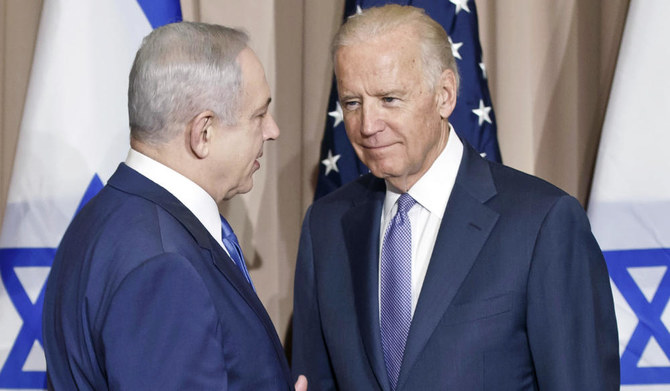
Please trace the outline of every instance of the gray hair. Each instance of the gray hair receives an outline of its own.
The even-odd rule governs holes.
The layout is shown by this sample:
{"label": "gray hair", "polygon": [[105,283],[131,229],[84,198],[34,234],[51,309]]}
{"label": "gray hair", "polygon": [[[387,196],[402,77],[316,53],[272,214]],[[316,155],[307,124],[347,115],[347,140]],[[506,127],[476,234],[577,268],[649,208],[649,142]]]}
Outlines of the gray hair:
{"label": "gray hair", "polygon": [[336,53],[341,48],[361,43],[376,37],[393,31],[402,26],[410,26],[418,36],[424,72],[424,80],[431,88],[435,88],[444,69],[449,69],[455,74],[457,91],[459,84],[459,74],[447,34],[441,25],[427,15],[423,9],[410,6],[403,6],[395,4],[389,4],[381,7],[372,7],[352,16],[340,27],[333,40],[331,47],[331,56],[336,66]]}
{"label": "gray hair", "polygon": [[205,110],[211,110],[227,125],[235,124],[242,81],[241,70],[236,60],[239,53],[247,47],[248,35],[241,31],[223,26],[190,22],[181,22],[166,25],[152,31],[143,41],[136,55],[129,77],[128,104],[131,135],[133,139],[152,144],[159,144],[176,137],[196,115]]}

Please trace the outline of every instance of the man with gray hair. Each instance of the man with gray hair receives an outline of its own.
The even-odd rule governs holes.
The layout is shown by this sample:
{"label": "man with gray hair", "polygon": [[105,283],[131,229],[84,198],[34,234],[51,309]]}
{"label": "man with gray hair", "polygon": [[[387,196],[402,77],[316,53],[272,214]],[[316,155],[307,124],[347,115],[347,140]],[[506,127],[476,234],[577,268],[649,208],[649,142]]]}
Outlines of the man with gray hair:
{"label": "man with gray hair", "polygon": [[391,5],[366,10],[348,19],[334,39],[333,56],[338,92],[347,134],[357,154],[372,172],[316,201],[304,218],[295,279],[293,371],[308,375],[313,390],[614,390],[619,388],[619,365],[616,321],[606,265],[581,206],[573,197],[544,181],[482,158],[470,145],[459,139],[448,120],[457,101],[458,74],[445,29],[417,8]]}
{"label": "man with gray hair", "polygon": [[[226,220],[218,214],[217,204],[252,189],[254,171],[258,170],[264,142],[279,137],[279,130],[269,111],[270,91],[261,62],[247,45],[248,37],[243,32],[222,26],[184,22],[159,27],[145,38],[137,54],[130,75],[128,101],[131,138],[129,154],[99,194],[80,211],[67,229],[56,255],[46,289],[43,317],[43,329],[49,388],[60,390],[288,390],[293,388],[283,350],[269,316],[256,295],[237,240]],[[306,390],[304,378],[298,389]]]}

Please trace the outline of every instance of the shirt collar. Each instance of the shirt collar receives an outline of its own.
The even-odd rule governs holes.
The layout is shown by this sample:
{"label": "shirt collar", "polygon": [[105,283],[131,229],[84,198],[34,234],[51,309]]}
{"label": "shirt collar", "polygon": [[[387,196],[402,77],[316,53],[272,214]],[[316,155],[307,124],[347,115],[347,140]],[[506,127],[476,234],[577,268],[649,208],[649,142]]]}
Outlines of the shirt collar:
{"label": "shirt collar", "polygon": [[[449,134],[446,146],[423,176],[410,188],[408,192],[418,203],[432,214],[442,219],[457,175],[463,153],[463,145],[454,130],[451,124],[449,124]],[[397,200],[401,194],[393,191],[388,184],[383,207],[383,216],[388,216]]]}
{"label": "shirt collar", "polygon": [[190,210],[216,241],[222,246],[221,229],[221,222],[217,204],[214,200],[207,192],[194,182],[176,171],[141,153],[131,148],[128,153],[125,164],[150,180],[162,187],[178,199],[186,208]]}

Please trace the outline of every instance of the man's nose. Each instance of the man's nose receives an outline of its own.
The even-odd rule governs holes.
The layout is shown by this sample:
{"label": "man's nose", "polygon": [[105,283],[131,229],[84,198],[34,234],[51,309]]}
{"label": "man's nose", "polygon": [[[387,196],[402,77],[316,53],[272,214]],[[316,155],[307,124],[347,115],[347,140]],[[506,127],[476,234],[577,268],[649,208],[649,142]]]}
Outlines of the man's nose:
{"label": "man's nose", "polygon": [[372,135],[384,129],[384,122],[381,117],[379,109],[372,104],[364,104],[361,109],[362,115],[361,133],[365,135]]}
{"label": "man's nose", "polygon": [[264,140],[273,140],[278,138],[280,134],[280,131],[276,122],[275,121],[273,116],[268,112],[267,115],[266,120],[263,131]]}

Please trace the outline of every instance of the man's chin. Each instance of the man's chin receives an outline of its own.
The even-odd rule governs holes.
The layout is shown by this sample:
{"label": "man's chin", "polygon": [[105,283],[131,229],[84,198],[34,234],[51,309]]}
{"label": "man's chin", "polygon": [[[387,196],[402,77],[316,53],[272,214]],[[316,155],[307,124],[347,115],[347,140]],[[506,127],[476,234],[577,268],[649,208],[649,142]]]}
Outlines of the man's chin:
{"label": "man's chin", "polygon": [[243,194],[247,193],[252,190],[253,186],[253,180],[250,176],[248,180],[248,181],[243,184],[239,185],[236,187],[229,190],[226,194],[224,198],[224,202],[231,199],[235,196],[239,194]]}
{"label": "man's chin", "polygon": [[390,167],[385,167],[379,164],[369,164],[371,165],[366,164],[371,173],[375,176],[382,179],[388,179],[396,176],[395,171]]}

